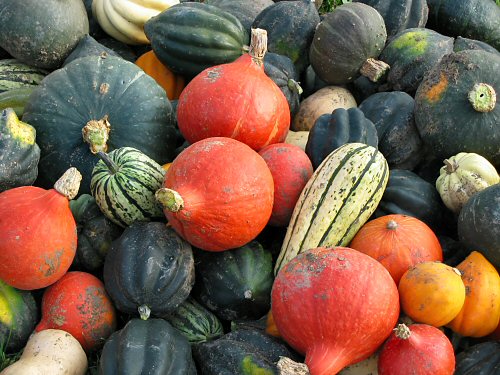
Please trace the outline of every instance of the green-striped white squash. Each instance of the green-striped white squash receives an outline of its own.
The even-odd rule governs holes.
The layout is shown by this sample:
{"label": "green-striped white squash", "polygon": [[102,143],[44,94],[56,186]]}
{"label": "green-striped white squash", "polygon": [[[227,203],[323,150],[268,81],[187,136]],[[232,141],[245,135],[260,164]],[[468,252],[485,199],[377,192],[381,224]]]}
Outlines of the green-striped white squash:
{"label": "green-striped white squash", "polygon": [[15,59],[4,59],[0,61],[0,92],[9,91],[13,89],[24,88],[38,85],[41,81],[48,73],[47,71],[25,64]]}
{"label": "green-striped white squash", "polygon": [[289,261],[301,252],[313,248],[320,247],[347,246],[360,228],[374,212],[381,199],[389,178],[389,169],[386,159],[376,148],[360,143],[348,143],[331,152],[314,172],[310,179],[304,188],[295,206],[275,268],[275,275]]}
{"label": "green-striped white squash", "polygon": [[162,208],[155,198],[155,191],[161,188],[165,172],[161,165],[137,149],[129,147],[122,147],[112,151],[108,154],[98,153],[101,159],[96,164],[92,172],[91,183],[91,192],[97,204],[106,217],[120,226],[125,227],[136,221],[148,221],[154,218],[164,218]]}

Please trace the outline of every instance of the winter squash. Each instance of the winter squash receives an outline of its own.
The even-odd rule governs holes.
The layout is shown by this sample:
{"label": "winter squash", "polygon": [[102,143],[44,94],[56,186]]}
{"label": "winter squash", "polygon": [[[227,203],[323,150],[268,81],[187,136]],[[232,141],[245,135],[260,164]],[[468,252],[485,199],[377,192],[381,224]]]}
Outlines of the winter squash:
{"label": "winter squash", "polygon": [[20,120],[12,108],[7,108],[0,111],[0,150],[2,150],[2,156],[0,159],[0,192],[13,188],[21,186],[30,185],[35,181],[38,173],[38,164],[40,156],[40,149],[36,141],[36,130],[30,125]]}
{"label": "winter squash", "polygon": [[464,304],[466,291],[465,286],[461,278],[461,273],[457,269],[440,262],[432,261],[426,261],[417,264],[412,267],[403,274],[398,285],[398,289],[402,311],[415,322],[422,323],[438,327],[444,326],[457,316]]}
{"label": "winter squash", "polygon": [[185,139],[191,143],[210,137],[226,137],[233,138],[246,144],[257,151],[270,144],[283,142],[290,127],[290,111],[287,100],[277,85],[265,74],[263,64],[263,57],[266,51],[267,39],[266,31],[261,29],[252,29],[251,51],[233,62],[208,68],[191,80],[181,94],[177,105],[177,118],[179,129]]}
{"label": "winter squash", "polygon": [[48,73],[47,71],[39,68],[36,68],[27,64],[23,63],[16,59],[0,59],[0,92],[3,92],[17,89],[35,87],[39,84]]}
{"label": "winter squash", "polygon": [[47,190],[33,186],[26,186],[10,189],[0,193],[0,279],[15,288],[29,290],[44,288],[52,284],[61,278],[69,268],[75,256],[77,245],[77,237],[76,224],[69,206],[69,201],[76,196],[81,179],[80,173],[74,168],[70,168],[56,183],[53,189]]}
{"label": "winter squash", "polygon": [[463,206],[472,195],[490,186],[500,182],[500,177],[494,166],[485,158],[475,153],[458,153],[458,154],[444,160],[444,165],[440,170],[440,175],[436,181],[436,187],[446,207],[458,215]]}
{"label": "winter squash", "polygon": [[441,246],[438,239],[432,230],[422,221],[414,217],[398,214],[380,216],[372,220],[363,225],[356,234],[350,243],[349,246],[370,256],[379,261],[389,272],[393,278],[396,284],[398,284],[403,274],[411,267],[421,262],[428,261],[442,261],[443,259]]}
{"label": "winter squash", "polygon": [[[316,73],[322,80],[331,85],[339,85],[351,82],[362,74],[369,77],[373,82],[378,81],[385,73],[389,67],[387,64],[376,60],[380,54],[386,42],[387,34],[384,21],[380,13],[370,6],[362,3],[345,3],[325,15],[323,19],[316,28],[309,52],[309,57],[311,65]],[[349,29],[349,33],[344,32]]]}
{"label": "winter squash", "polygon": [[31,87],[24,88],[14,89],[0,93],[0,111],[8,108],[12,108],[15,112],[18,117],[22,117],[24,112],[24,108],[32,91],[33,91],[35,86],[29,86]]}
{"label": "winter squash", "polygon": [[273,0],[258,0],[250,2],[245,0],[205,0],[205,3],[216,6],[232,14],[238,18],[243,26],[245,30],[251,30],[252,24],[257,15],[264,9],[269,6],[274,4]]}
{"label": "winter squash", "polygon": [[100,159],[93,168],[90,189],[97,204],[106,217],[116,224],[125,227],[136,221],[149,221],[153,219],[162,217],[161,207],[156,200],[154,194],[161,186],[165,172],[161,165],[137,149],[130,147],[120,147],[107,154],[99,150],[97,154]]}
{"label": "winter squash", "polygon": [[176,74],[180,74],[189,80],[210,67],[234,61],[248,50],[249,36],[249,30],[245,29],[237,17],[221,8],[206,3],[192,2],[183,2],[173,6],[147,21],[144,26],[144,31],[151,44],[152,49],[160,61]]}
{"label": "winter squash", "polygon": [[165,89],[167,96],[170,100],[178,99],[180,94],[185,86],[185,82],[184,77],[175,74],[162,63],[156,56],[153,50],[151,50],[139,56],[135,63],[145,71],[149,75],[154,78],[159,85]]}
{"label": "winter squash", "polygon": [[383,375],[398,375],[406,372],[410,370],[412,374],[421,375],[453,375],[455,368],[455,355],[453,347],[447,336],[440,330],[433,326],[425,324],[399,324],[384,344],[379,353],[378,368],[378,374]]}
{"label": "winter squash", "polygon": [[79,169],[83,177],[81,193],[90,193],[90,181],[93,167],[99,159],[95,154],[99,151],[109,152],[114,149],[126,146],[136,148],[160,164],[171,161],[177,141],[177,136],[173,121],[174,113],[163,89],[136,65],[118,57],[88,56],[77,60],[49,74],[31,95],[25,109],[23,120],[37,129],[37,142],[41,149],[41,156],[37,185],[42,187],[51,186],[61,173],[71,165]]}
{"label": "winter squash", "polygon": [[500,54],[500,51],[499,51],[487,43],[474,39],[466,38],[459,36],[455,38],[454,47],[454,52],[458,52],[464,50],[471,49],[475,49],[484,50],[488,52],[496,54]]}
{"label": "winter squash", "polygon": [[174,230],[159,222],[152,222],[146,223],[136,222],[125,229],[122,235],[114,241],[109,251],[104,264],[103,275],[105,287],[116,308],[121,312],[133,315],[140,315],[142,319],[147,319],[150,315],[161,318],[171,312],[188,297],[194,282],[194,264],[191,246],[176,234]]}
{"label": "winter squash", "polygon": [[257,236],[263,229],[271,216],[274,198],[274,184],[271,172],[260,155],[245,144],[232,138],[212,137],[197,142],[184,149],[174,160],[166,173],[163,186],[155,195],[164,207],[164,212],[169,223],[177,233],[195,247],[211,251],[222,251],[245,245]]}
{"label": "winter squash", "polygon": [[69,333],[60,329],[49,329],[39,332],[35,332],[29,339],[19,360],[2,371],[1,375],[15,375],[42,374],[63,375],[67,374],[78,375],[84,375],[87,373],[88,365],[87,355],[78,341]]}
{"label": "winter squash", "polygon": [[92,3],[92,12],[95,18],[101,27],[107,34],[120,41],[127,44],[149,44],[149,41],[144,32],[144,24],[151,18],[172,6],[179,3],[179,0],[167,0],[145,1],[138,2],[131,0],[94,0]]}
{"label": "winter squash", "polygon": [[456,267],[462,274],[462,279],[465,285],[466,291],[466,295],[464,305],[459,313],[447,326],[457,333],[463,336],[476,337],[483,337],[493,332],[499,324],[500,316],[500,277],[494,266],[478,251],[472,251],[467,258]]}
{"label": "winter squash", "polygon": [[284,143],[295,145],[299,147],[304,151],[306,146],[309,133],[309,131],[295,131],[291,130],[287,133],[287,137],[285,139]]}
{"label": "winter squash", "polygon": [[[387,270],[376,260],[356,250],[338,247],[339,248],[313,248],[298,255],[283,267],[276,276],[272,291],[272,304],[273,318],[283,339],[295,349],[305,355],[305,361],[312,374],[319,375],[335,374],[345,367],[368,357],[379,347],[390,334],[397,321],[399,314],[399,299],[396,285]],[[325,312],[329,318],[325,320]]]}
{"label": "winter squash", "polygon": [[487,341],[478,343],[477,343],[467,348],[456,355],[456,364],[455,375],[467,375],[471,374],[484,375],[495,375],[498,371],[500,364],[500,358],[498,354],[500,350],[500,342],[496,341]]}
{"label": "winter squash", "polygon": [[2,11],[0,15],[0,47],[8,51],[11,56],[31,66],[52,70],[58,68],[76,45],[80,39],[89,32],[89,25],[84,3],[80,0],[70,0],[62,2],[57,0],[49,0],[42,2],[35,0],[28,0],[21,3],[15,0],[3,0],[2,5]]}
{"label": "winter squash", "polygon": [[113,333],[106,342],[99,359],[99,374],[105,375],[128,374],[177,375],[177,374],[196,375],[195,365],[193,361],[188,340],[165,320],[161,319],[151,319],[145,320],[134,318],[128,321],[123,328]]}
{"label": "winter squash", "polygon": [[317,119],[309,132],[308,139],[306,146],[306,153],[312,161],[314,169],[317,169],[323,160],[334,150],[347,143],[363,143],[377,148],[378,144],[378,140],[377,131],[374,124],[370,120],[366,118],[361,110],[357,108],[348,108],[350,109],[337,108],[330,114],[323,114]]}
{"label": "winter squash", "polygon": [[113,56],[122,57],[112,49],[107,47],[96,40],[90,35],[87,35],[80,39],[80,40],[76,46],[63,62],[62,67],[68,64],[74,60],[82,57],[91,56]]}
{"label": "winter squash", "polygon": [[267,146],[259,151],[260,156],[264,159],[270,170],[273,177],[274,185],[274,200],[273,209],[268,224],[273,226],[284,227],[289,223],[293,210],[301,192],[311,176],[313,172],[313,167],[311,161],[306,153],[299,146],[283,143],[277,143]]}
{"label": "winter squash", "polygon": [[85,351],[89,352],[100,348],[115,329],[117,324],[115,309],[105,290],[102,282],[96,277],[86,272],[70,271],[48,288],[44,290],[41,310],[42,316],[40,321],[35,328],[36,333],[48,329],[61,329],[69,333],[78,340]]}

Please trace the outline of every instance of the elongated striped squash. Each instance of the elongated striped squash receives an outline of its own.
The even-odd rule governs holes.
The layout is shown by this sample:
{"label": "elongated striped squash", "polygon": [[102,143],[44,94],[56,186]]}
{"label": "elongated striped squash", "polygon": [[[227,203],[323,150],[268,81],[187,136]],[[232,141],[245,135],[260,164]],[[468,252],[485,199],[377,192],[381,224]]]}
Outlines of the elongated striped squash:
{"label": "elongated striped squash", "polygon": [[12,108],[15,112],[18,117],[21,118],[24,112],[24,108],[28,100],[31,93],[36,86],[32,85],[34,86],[29,86],[15,89],[7,90],[9,91],[0,92],[0,111],[1,111],[7,108]]}
{"label": "elongated striped squash", "polygon": [[48,73],[47,71],[27,65],[15,59],[4,59],[0,61],[0,92],[9,91],[9,90],[38,85],[41,81]]}
{"label": "elongated striped squash", "polygon": [[289,261],[303,251],[320,246],[347,246],[359,229],[369,218],[375,210],[381,199],[389,178],[389,170],[387,162],[383,155],[375,148],[361,143],[348,143],[331,152],[323,161],[315,171],[303,190],[295,206],[275,268],[275,275]]}
{"label": "elongated striped squash", "polygon": [[91,184],[91,192],[97,204],[106,217],[122,227],[126,227],[136,221],[149,221],[155,218],[164,218],[162,208],[156,200],[154,195],[156,191],[161,188],[165,172],[157,162],[135,148],[129,147],[122,147],[112,151],[108,154],[101,152],[97,153],[101,159],[96,164],[92,171]]}

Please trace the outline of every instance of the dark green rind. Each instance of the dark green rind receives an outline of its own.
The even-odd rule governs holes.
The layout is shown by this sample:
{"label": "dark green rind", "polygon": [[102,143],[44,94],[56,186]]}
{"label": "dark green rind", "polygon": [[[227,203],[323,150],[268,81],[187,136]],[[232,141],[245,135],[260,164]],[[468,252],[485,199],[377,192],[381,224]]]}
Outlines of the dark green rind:
{"label": "dark green rind", "polygon": [[192,357],[190,345],[186,338],[166,321],[162,319],[153,319],[143,320],[134,318],[128,321],[122,329],[115,332],[106,341],[99,359],[99,375],[140,375],[144,374],[153,375],[196,375],[196,368]]}
{"label": "dark green rind", "polygon": [[24,63],[23,63],[16,59],[4,59],[0,61],[0,93],[15,89],[26,88],[38,85],[48,73],[47,71],[33,67]]}
{"label": "dark green rind", "polygon": [[275,3],[271,0],[254,0],[250,1],[246,0],[205,0],[204,2],[207,4],[216,6],[232,14],[239,19],[245,29],[250,33],[251,27],[254,20],[261,11],[267,7]]}
{"label": "dark green rind", "polygon": [[197,249],[194,253],[196,266],[196,280],[192,295],[197,300],[223,320],[250,319],[256,319],[266,314],[270,308],[270,295],[273,281],[272,260],[272,254],[261,246],[257,241],[251,241],[250,243],[239,248],[221,252],[209,252]]}
{"label": "dark green rind", "polygon": [[462,208],[458,218],[457,228],[460,241],[464,243],[470,248],[480,252],[498,269],[500,269],[500,184],[496,184],[478,192],[471,196]]}
{"label": "dark green rind", "polygon": [[172,161],[177,140],[172,107],[163,89],[137,66],[121,58],[91,56],[78,59],[48,75],[33,92],[26,105],[23,120],[34,126],[37,131],[37,140],[42,154],[39,166],[40,171],[37,185],[50,189],[57,179],[71,166],[77,167],[83,177],[79,193],[90,193],[90,181],[93,168],[99,159],[90,150],[88,144],[83,141],[82,128],[91,120],[100,120],[107,114],[111,129],[108,145],[108,151],[125,146],[133,147],[141,151],[160,164]]}
{"label": "dark green rind", "polygon": [[397,91],[392,92],[374,93],[360,103],[358,108],[363,112],[365,116],[373,122],[378,134],[378,149],[383,154],[387,161],[390,169],[407,169],[411,170],[420,162],[422,155],[422,143],[414,121],[414,100],[408,93]]}
{"label": "dark green rind", "polygon": [[500,55],[499,51],[490,45],[484,42],[477,40],[462,37],[458,36],[455,40],[454,45],[454,52],[459,52],[459,51],[472,49],[477,50],[482,50],[499,55]]}
{"label": "dark green rind", "polygon": [[374,8],[362,3],[347,3],[340,6],[325,16],[316,29],[309,53],[310,62],[317,75],[324,81],[332,85],[345,84],[354,80],[360,75],[359,71],[365,61],[369,58],[377,58],[380,54],[385,45],[387,36],[384,21],[380,14]]}
{"label": "dark green rind", "polygon": [[414,95],[415,92],[426,73],[439,62],[444,55],[453,52],[453,47],[454,39],[440,34],[432,30],[424,28],[411,28],[398,33],[384,49],[378,58],[391,66],[387,76],[387,81],[388,89],[392,91],[403,91]]}
{"label": "dark green rind", "polygon": [[500,367],[500,341],[487,341],[485,342],[476,343],[473,345],[468,347],[456,355],[456,363],[454,375],[495,375],[499,373]]}
{"label": "dark green rind", "polygon": [[90,35],[85,35],[79,42],[69,55],[65,59],[62,66],[64,66],[78,58],[89,56],[102,56],[100,55],[109,56],[114,56],[121,57],[118,53],[111,49],[103,45],[97,41]]}
{"label": "dark green rind", "polygon": [[176,309],[190,294],[194,281],[194,265],[192,249],[190,244],[183,240],[170,228],[163,223],[155,222],[144,223],[136,222],[127,228],[119,238],[114,241],[105,259],[103,274],[105,288],[119,311],[137,316],[139,306],[147,306],[151,311],[151,316],[158,317],[166,316]]}
{"label": "dark green rind", "polygon": [[21,118],[24,112],[24,107],[28,101],[29,97],[36,86],[29,86],[29,87],[14,89],[0,93],[0,111],[8,108],[12,108],[15,112],[18,117]]}
{"label": "dark green rind", "polygon": [[145,34],[151,42],[151,46],[160,61],[170,68],[175,73],[191,78],[195,76],[205,69],[217,65],[234,61],[245,52],[245,47],[249,42],[249,33],[235,16],[215,6],[202,3],[189,2],[175,5],[153,17],[144,26]]}

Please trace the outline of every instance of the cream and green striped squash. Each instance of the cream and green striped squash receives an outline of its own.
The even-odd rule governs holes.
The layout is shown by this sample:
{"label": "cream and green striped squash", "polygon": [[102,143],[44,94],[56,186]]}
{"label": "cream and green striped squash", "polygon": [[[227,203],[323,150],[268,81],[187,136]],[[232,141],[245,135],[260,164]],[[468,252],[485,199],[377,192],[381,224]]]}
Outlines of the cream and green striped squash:
{"label": "cream and green striped squash", "polygon": [[362,225],[368,220],[375,210],[381,199],[389,178],[389,170],[387,162],[383,155],[376,148],[360,143],[348,143],[331,152],[315,171],[304,188],[295,206],[275,268],[275,275],[289,261],[303,251],[317,247],[347,246]]}
{"label": "cream and green striped squash", "polygon": [[48,73],[47,71],[27,65],[15,59],[4,59],[0,61],[0,92],[8,91],[14,89],[29,87],[38,85]]}
{"label": "cream and green striped squash", "polygon": [[101,159],[96,164],[92,172],[91,185],[91,192],[97,204],[106,217],[122,227],[126,227],[136,221],[149,221],[155,218],[164,218],[162,208],[155,198],[155,193],[162,185],[165,172],[161,165],[137,149],[129,147],[121,147],[106,154],[100,151],[98,155]]}

